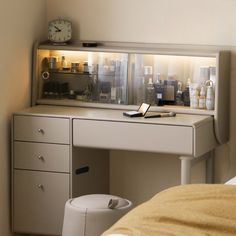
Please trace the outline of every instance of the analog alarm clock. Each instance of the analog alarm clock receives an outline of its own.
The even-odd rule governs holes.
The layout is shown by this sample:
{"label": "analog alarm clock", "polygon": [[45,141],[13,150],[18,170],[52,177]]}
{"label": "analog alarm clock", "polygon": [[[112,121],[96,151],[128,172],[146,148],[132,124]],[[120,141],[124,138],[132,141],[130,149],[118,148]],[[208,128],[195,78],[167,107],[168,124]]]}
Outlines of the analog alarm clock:
{"label": "analog alarm clock", "polygon": [[72,25],[70,21],[62,19],[57,19],[49,22],[48,27],[48,38],[51,42],[60,44],[61,43],[65,43],[71,40],[72,36]]}

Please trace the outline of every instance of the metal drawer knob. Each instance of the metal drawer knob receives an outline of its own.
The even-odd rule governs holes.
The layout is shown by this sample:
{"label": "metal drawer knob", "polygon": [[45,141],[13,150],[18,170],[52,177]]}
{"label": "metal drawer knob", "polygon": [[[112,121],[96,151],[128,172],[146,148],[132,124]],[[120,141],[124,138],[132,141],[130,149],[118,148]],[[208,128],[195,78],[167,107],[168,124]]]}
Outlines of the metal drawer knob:
{"label": "metal drawer knob", "polygon": [[42,190],[44,189],[43,185],[41,184],[37,184],[37,187]]}
{"label": "metal drawer knob", "polygon": [[44,130],[40,128],[38,130],[39,133],[44,134]]}
{"label": "metal drawer knob", "polygon": [[40,155],[38,157],[39,160],[44,161],[44,157]]}

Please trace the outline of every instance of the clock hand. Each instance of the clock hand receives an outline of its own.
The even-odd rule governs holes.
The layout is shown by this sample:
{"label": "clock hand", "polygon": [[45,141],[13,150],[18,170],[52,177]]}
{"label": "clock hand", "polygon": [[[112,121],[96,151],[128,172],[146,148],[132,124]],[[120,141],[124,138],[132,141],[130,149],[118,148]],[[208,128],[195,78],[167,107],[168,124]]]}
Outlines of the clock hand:
{"label": "clock hand", "polygon": [[56,26],[53,27],[56,29],[56,32],[61,32],[61,29],[60,29]]}

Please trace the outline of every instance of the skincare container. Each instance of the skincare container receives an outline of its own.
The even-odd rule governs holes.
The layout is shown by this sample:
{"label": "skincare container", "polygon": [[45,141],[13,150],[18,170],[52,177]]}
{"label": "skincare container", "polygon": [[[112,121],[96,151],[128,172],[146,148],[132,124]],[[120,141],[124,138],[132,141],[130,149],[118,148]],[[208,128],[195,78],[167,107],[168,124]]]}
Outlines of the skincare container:
{"label": "skincare container", "polygon": [[160,73],[157,73],[156,78],[156,83],[154,84],[155,92],[155,102],[157,106],[162,106],[164,105],[163,100],[164,85],[161,79],[160,80],[161,76]]}
{"label": "skincare container", "polygon": [[155,89],[153,83],[152,78],[149,78],[149,79],[146,90],[146,102],[149,104],[154,105],[155,103]]}
{"label": "skincare container", "polygon": [[214,108],[214,99],[213,83],[211,80],[207,80],[209,81],[206,81],[207,90],[206,99],[206,106],[207,110],[213,110]]}
{"label": "skincare container", "polygon": [[183,99],[182,84],[179,80],[178,85],[178,89],[176,93],[176,105],[183,106],[184,104]]}
{"label": "skincare container", "polygon": [[206,97],[205,86],[202,86],[201,89],[199,99],[199,109],[205,109],[206,107]]}

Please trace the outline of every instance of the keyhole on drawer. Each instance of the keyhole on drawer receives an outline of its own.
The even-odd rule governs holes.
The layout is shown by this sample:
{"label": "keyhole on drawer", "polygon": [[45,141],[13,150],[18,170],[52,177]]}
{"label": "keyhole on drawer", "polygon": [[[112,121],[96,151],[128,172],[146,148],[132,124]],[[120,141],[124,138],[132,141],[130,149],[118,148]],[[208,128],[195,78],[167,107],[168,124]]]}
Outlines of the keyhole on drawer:
{"label": "keyhole on drawer", "polygon": [[39,160],[44,161],[44,157],[41,155],[39,155],[38,158]]}
{"label": "keyhole on drawer", "polygon": [[44,130],[40,128],[38,130],[39,133],[44,134]]}
{"label": "keyhole on drawer", "polygon": [[37,187],[42,190],[44,190],[44,186],[41,184],[37,184]]}

